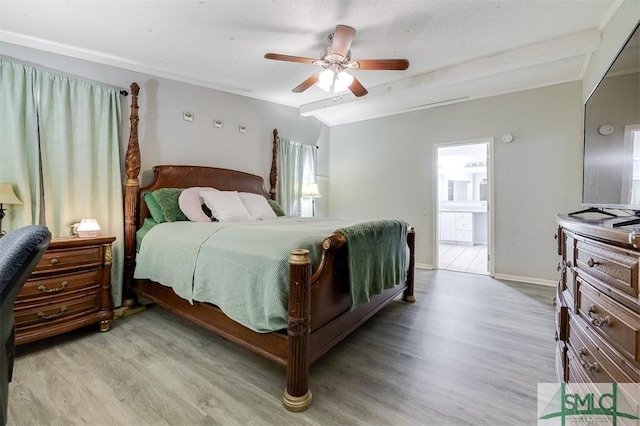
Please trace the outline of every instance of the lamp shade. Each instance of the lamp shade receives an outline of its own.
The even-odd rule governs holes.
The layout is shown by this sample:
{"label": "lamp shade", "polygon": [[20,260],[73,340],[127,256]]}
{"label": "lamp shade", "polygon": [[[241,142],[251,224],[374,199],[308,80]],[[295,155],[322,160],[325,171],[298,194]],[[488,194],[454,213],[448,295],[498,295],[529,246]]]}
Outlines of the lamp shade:
{"label": "lamp shade", "polygon": [[96,219],[82,219],[77,229],[77,233],[79,237],[96,237],[101,235],[101,229]]}
{"label": "lamp shade", "polygon": [[316,183],[308,183],[303,185],[302,194],[303,197],[307,197],[320,198],[323,196],[319,193],[318,186]]}
{"label": "lamp shade", "polygon": [[14,192],[12,184],[8,183],[0,183],[0,204],[23,204],[18,198]]}

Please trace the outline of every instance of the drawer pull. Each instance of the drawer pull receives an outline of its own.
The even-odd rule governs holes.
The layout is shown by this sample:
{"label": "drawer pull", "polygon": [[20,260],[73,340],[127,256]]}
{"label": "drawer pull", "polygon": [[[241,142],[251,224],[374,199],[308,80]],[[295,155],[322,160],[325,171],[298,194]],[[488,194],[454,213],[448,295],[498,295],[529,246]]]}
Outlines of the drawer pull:
{"label": "drawer pull", "polygon": [[580,363],[585,370],[592,370],[597,372],[599,367],[598,363],[597,362],[589,363],[581,357],[589,355],[589,352],[586,347],[583,347],[578,351],[580,359]]}
{"label": "drawer pull", "polygon": [[593,267],[595,266],[600,265],[600,262],[596,261],[592,258],[589,258],[587,262],[587,264],[589,267]]}
{"label": "drawer pull", "polygon": [[66,312],[67,308],[68,307],[64,306],[60,309],[60,312],[55,314],[47,315],[43,312],[38,312],[37,316],[40,318],[47,320],[52,319],[58,318]]}
{"label": "drawer pull", "polygon": [[57,265],[59,262],[60,261],[56,258],[54,258],[50,260],[50,264],[53,265]]}
{"label": "drawer pull", "polygon": [[47,293],[51,293],[60,291],[64,289],[68,284],[68,282],[67,281],[63,281],[59,287],[51,289],[45,289],[47,288],[43,285],[38,286],[38,290]]}
{"label": "drawer pull", "polygon": [[585,361],[582,359],[580,359],[580,363],[586,371],[593,371],[597,372],[599,368],[599,366],[597,362],[589,363]]}
{"label": "drawer pull", "polygon": [[563,274],[566,272],[567,268],[570,269],[572,268],[572,263],[569,259],[569,261],[562,260],[562,262],[558,264],[557,269],[557,270],[562,272]]}
{"label": "drawer pull", "polygon": [[591,324],[597,327],[602,327],[605,325],[610,325],[611,321],[611,319],[608,315],[603,318],[599,318],[594,315],[596,311],[596,307],[595,305],[591,305],[588,309],[588,316],[590,319]]}

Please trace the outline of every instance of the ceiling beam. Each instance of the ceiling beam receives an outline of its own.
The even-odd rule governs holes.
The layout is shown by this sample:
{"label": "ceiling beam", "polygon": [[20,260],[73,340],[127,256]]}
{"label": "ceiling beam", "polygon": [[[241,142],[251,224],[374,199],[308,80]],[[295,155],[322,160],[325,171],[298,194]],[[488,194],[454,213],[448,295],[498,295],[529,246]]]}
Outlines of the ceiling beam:
{"label": "ceiling beam", "polygon": [[388,84],[368,88],[368,95],[360,99],[349,93],[302,105],[299,109],[301,116],[312,116],[318,112],[351,104],[356,101],[364,103],[380,96],[408,92],[414,93],[461,83],[515,70],[527,68],[542,64],[588,54],[594,52],[600,44],[601,38],[601,33],[595,30],[591,30],[505,52],[411,77]]}

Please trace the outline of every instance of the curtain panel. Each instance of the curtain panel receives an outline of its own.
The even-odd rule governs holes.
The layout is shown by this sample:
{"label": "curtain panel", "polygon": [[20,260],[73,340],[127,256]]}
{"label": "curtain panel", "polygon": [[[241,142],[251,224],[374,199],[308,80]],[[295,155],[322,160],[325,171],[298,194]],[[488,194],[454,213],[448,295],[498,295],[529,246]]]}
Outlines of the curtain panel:
{"label": "curtain panel", "polygon": [[278,146],[277,165],[278,172],[277,189],[277,195],[278,201],[287,215],[300,215],[301,211],[301,199],[303,184],[311,183],[315,183],[315,173],[317,158],[316,147],[309,145],[300,143],[279,137],[277,142]]}
{"label": "curtain panel", "polygon": [[17,196],[25,204],[17,206],[4,206],[7,214],[3,220],[3,229],[8,230],[27,225],[34,224],[38,221],[40,206],[40,184],[37,172],[39,167],[38,132],[35,82],[36,76],[36,70],[31,67],[0,59],[0,182],[12,184]]}
{"label": "curtain panel", "polygon": [[[67,237],[72,224],[84,218],[96,218],[104,234],[114,236],[112,267],[112,291],[114,307],[121,305],[124,255],[124,232],[122,184],[119,135],[121,111],[119,90],[36,69],[24,65],[3,60],[1,64],[0,99],[0,181],[12,183],[24,205],[14,207],[15,213],[7,223],[9,229],[37,223],[40,211],[44,210],[44,224],[51,230],[53,237]],[[40,193],[44,196],[44,206],[40,205]],[[11,98],[5,97],[8,92]]]}

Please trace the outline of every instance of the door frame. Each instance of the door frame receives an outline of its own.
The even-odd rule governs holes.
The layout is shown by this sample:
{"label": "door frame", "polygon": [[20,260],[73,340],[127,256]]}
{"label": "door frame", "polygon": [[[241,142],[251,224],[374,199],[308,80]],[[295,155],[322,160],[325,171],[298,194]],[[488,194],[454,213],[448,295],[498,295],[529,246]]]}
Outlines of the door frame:
{"label": "door frame", "polygon": [[438,183],[439,178],[438,169],[438,154],[439,148],[481,144],[487,144],[487,176],[489,187],[489,191],[487,203],[487,251],[489,259],[487,264],[489,277],[494,277],[495,273],[495,252],[494,248],[495,244],[494,193],[494,137],[488,137],[486,138],[438,143],[433,145],[433,205],[435,211],[433,215],[433,254],[434,252],[433,265],[434,269],[439,269],[438,265],[439,253],[439,214]]}

